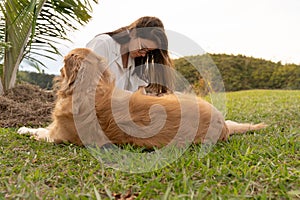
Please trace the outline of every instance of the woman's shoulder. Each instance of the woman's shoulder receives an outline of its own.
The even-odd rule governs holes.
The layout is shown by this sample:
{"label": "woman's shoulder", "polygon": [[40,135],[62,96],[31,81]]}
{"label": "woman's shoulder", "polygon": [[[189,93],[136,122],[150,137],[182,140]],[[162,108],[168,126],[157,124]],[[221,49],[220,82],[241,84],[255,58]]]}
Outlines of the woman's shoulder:
{"label": "woman's shoulder", "polygon": [[112,37],[110,35],[106,34],[99,34],[95,36],[91,41],[95,41],[99,42],[103,41],[104,42],[108,42],[113,41]]}
{"label": "woman's shoulder", "polygon": [[113,38],[109,35],[104,33],[103,34],[99,34],[94,37],[95,40],[95,38],[99,39],[108,40]]}
{"label": "woman's shoulder", "polygon": [[91,48],[95,48],[95,46],[105,46],[109,47],[114,46],[114,41],[110,35],[106,34],[99,34],[95,36],[92,40],[88,42],[86,46]]}

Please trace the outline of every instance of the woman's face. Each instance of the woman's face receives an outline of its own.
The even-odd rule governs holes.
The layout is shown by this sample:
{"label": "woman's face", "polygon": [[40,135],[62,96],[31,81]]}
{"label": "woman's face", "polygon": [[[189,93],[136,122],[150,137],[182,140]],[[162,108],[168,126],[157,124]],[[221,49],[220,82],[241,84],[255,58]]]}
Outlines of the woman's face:
{"label": "woman's face", "polygon": [[141,38],[137,37],[139,38],[134,38],[130,40],[129,45],[129,55],[133,58],[139,57],[143,57],[146,56],[147,52],[158,48],[157,44],[153,41],[148,39]]}

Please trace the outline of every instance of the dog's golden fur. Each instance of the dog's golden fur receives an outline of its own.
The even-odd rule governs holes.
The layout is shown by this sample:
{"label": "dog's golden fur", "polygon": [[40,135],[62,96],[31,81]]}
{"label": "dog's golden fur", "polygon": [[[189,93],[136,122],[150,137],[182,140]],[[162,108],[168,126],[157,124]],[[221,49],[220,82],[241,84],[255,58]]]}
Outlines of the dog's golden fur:
{"label": "dog's golden fur", "polygon": [[39,140],[45,140],[56,143],[67,142],[73,143],[78,145],[95,144],[101,146],[107,142],[118,144],[123,144],[128,143],[149,148],[156,147],[161,147],[173,143],[181,145],[187,142],[201,143],[210,141],[225,140],[232,134],[237,133],[242,133],[251,130],[257,130],[265,127],[265,124],[242,124],[230,121],[225,121],[221,113],[210,104],[202,99],[182,94],[178,96],[174,94],[170,94],[159,97],[155,96],[146,95],[142,89],[133,93],[128,92],[115,88],[114,81],[105,63],[103,58],[98,56],[90,50],[85,48],[79,48],[71,51],[64,59],[65,64],[61,71],[61,75],[57,81],[58,90],[56,104],[52,115],[53,119],[53,123],[47,128],[31,129],[24,127],[19,129],[19,133],[29,133]]}

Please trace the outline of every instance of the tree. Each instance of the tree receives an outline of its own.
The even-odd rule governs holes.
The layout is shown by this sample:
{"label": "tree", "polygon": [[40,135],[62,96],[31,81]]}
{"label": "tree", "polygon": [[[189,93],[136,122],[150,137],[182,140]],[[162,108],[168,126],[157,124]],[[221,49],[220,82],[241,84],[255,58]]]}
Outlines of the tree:
{"label": "tree", "polygon": [[0,4],[0,61],[0,95],[15,85],[17,71],[21,62],[25,60],[36,66],[44,65],[34,56],[43,56],[51,59],[51,55],[60,54],[60,53],[56,46],[63,40],[69,40],[66,35],[69,31],[78,29],[78,26],[86,24],[91,18],[92,7],[91,2],[98,3],[98,0],[20,0],[3,0]]}
{"label": "tree", "polygon": [[[252,89],[300,89],[300,65],[292,64],[287,64],[283,65],[279,62],[277,63],[259,58],[248,57],[241,55],[211,54],[203,54],[205,55],[188,56],[177,59],[174,60],[175,68],[191,85],[196,94],[205,94],[209,91],[221,92],[224,86],[225,86],[226,91],[234,91]],[[213,73],[214,71],[207,70],[216,65],[221,75],[221,78],[217,73]],[[201,72],[199,73],[195,66],[200,66]],[[215,90],[211,90],[212,87]]]}

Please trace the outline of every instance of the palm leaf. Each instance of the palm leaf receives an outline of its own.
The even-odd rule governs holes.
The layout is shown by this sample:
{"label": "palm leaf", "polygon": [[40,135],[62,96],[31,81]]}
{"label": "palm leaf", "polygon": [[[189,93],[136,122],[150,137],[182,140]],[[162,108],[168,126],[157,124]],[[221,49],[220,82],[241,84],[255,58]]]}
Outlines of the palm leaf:
{"label": "palm leaf", "polygon": [[[57,47],[63,41],[71,41],[68,37],[68,33],[72,31],[76,30],[82,25],[87,23],[91,18],[91,14],[92,8],[90,2],[92,1],[84,0],[67,0],[63,1],[59,0],[47,0],[44,5],[37,19],[35,34],[30,44],[27,45],[27,49],[26,54],[29,53],[34,56],[42,56],[51,59],[51,55],[56,55],[54,54],[62,55]],[[93,0],[94,3],[98,3],[98,0]],[[42,66],[45,65],[38,63]]]}
{"label": "palm leaf", "polygon": [[0,7],[1,11],[0,15],[1,19],[0,26],[0,75],[2,79],[0,82],[0,94],[2,83],[5,90],[14,86],[17,71],[20,64],[23,59],[27,59],[35,67],[40,66],[38,65],[45,66],[34,56],[43,56],[51,59],[51,54],[60,54],[58,49],[56,46],[63,40],[69,40],[66,34],[70,31],[78,29],[78,26],[87,23],[91,17],[90,13],[92,9],[90,2],[92,1],[98,4],[98,0],[63,0],[5,0],[0,2]]}
{"label": "palm leaf", "polygon": [[[25,0],[8,0],[3,4],[5,5],[1,4],[1,9],[4,14],[6,23],[5,26],[5,42],[9,42],[12,47],[5,49],[4,57],[3,74],[3,86],[5,90],[13,87],[16,79],[16,73],[20,63],[23,58],[24,54],[23,54],[29,39],[33,39],[29,37],[34,35],[35,25],[35,19],[43,5],[46,0],[33,0],[29,1]],[[31,21],[33,23],[27,23]]]}
{"label": "palm leaf", "polygon": [[0,84],[2,83],[1,80],[1,78],[3,74],[3,67],[4,57],[4,53],[6,48],[10,47],[9,43],[5,42],[5,20],[3,15],[1,11],[0,13]]}

